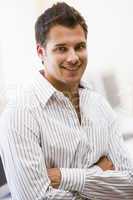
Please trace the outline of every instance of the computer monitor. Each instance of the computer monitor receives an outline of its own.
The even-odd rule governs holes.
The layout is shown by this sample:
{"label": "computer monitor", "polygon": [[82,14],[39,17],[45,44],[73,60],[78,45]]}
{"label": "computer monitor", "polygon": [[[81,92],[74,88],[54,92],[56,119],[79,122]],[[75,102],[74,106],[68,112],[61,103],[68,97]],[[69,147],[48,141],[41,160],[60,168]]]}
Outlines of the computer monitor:
{"label": "computer monitor", "polygon": [[7,182],[4,170],[1,158],[0,156],[0,199],[5,196],[6,196],[10,193],[9,190],[7,183]]}
{"label": "computer monitor", "polygon": [[4,171],[2,161],[0,156],[0,187],[6,184],[7,183],[6,178]]}

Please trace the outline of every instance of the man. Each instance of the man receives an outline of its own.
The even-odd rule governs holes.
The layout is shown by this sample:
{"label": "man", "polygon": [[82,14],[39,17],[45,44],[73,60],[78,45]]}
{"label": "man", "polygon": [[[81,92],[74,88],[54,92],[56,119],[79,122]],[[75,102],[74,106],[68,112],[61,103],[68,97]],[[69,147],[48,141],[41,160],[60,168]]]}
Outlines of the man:
{"label": "man", "polygon": [[18,91],[16,96],[7,106],[1,120],[1,131],[4,137],[1,141],[1,149],[3,161],[9,186],[14,200],[42,200],[46,199],[53,200],[104,199],[133,199],[132,165],[127,156],[117,123],[117,120],[112,110],[104,98],[89,88],[81,79],[87,64],[87,26],[83,17],[76,10],[65,3],[57,3],[43,13],[37,20],[35,27],[37,50],[38,55],[44,65],[44,69],[37,75],[33,79],[27,87]]}

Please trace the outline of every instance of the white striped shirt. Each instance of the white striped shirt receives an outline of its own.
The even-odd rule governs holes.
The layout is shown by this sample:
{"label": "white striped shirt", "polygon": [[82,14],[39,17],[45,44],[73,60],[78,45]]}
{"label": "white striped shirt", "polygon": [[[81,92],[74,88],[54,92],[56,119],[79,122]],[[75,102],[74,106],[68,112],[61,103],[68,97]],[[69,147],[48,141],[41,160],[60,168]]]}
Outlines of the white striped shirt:
{"label": "white striped shirt", "polygon": [[[128,158],[126,152],[114,112],[102,96],[90,89],[87,85],[83,84],[83,87],[79,88],[80,103],[81,125],[76,112],[72,104],[67,97],[64,96],[62,92],[56,90],[42,75],[38,74],[33,81],[26,88],[22,88],[16,91],[16,95],[8,104],[1,118],[0,131],[2,136],[0,141],[1,147],[2,157],[10,190],[12,194],[13,200],[75,200],[87,198],[88,199],[108,200],[123,199],[133,199],[133,167]],[[60,168],[61,172],[61,182],[58,189],[54,189],[50,184],[50,180],[47,173],[47,168],[55,168]],[[94,165],[102,155],[107,155],[112,161],[115,167],[115,171],[103,171],[98,167]]]}

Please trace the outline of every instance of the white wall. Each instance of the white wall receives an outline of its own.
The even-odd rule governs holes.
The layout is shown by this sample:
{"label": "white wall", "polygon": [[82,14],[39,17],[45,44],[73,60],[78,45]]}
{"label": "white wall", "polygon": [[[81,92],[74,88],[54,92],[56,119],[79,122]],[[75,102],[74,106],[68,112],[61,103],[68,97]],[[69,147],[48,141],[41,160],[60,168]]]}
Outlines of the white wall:
{"label": "white wall", "polygon": [[34,25],[36,10],[35,6],[35,2],[32,0],[22,0],[24,1],[17,0],[7,1],[9,0],[5,0],[0,3],[0,22],[1,26],[0,37],[1,54],[2,56],[3,62],[2,66],[5,77],[6,82],[11,83],[9,82],[14,83],[18,82],[22,79],[27,76],[28,72],[30,72],[35,64],[34,59],[36,56],[34,40]]}
{"label": "white wall", "polygon": [[3,94],[5,94],[4,90],[5,84],[4,75],[2,65],[2,52],[0,47],[0,113],[1,113],[3,109],[6,102],[5,95]]}

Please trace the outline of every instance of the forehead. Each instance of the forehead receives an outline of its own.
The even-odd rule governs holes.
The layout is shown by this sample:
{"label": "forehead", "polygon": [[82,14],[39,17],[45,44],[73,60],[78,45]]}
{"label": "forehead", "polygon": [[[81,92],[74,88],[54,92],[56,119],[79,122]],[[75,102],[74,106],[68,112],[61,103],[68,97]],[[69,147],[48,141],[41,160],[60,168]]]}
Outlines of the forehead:
{"label": "forehead", "polygon": [[73,28],[69,28],[64,26],[59,25],[55,25],[55,26],[51,28],[48,34],[47,44],[48,43],[50,43],[48,42],[55,44],[62,43],[67,43],[65,44],[72,43],[86,42],[85,34],[83,28],[79,25],[78,25]]}

